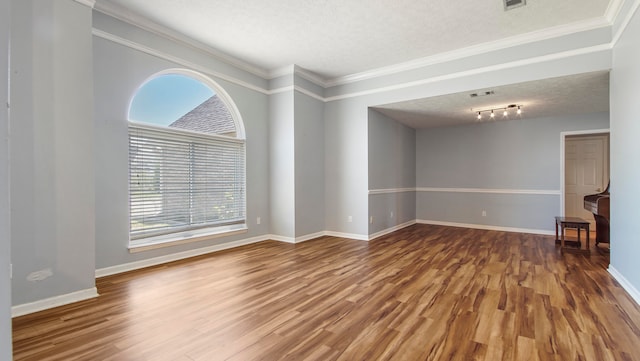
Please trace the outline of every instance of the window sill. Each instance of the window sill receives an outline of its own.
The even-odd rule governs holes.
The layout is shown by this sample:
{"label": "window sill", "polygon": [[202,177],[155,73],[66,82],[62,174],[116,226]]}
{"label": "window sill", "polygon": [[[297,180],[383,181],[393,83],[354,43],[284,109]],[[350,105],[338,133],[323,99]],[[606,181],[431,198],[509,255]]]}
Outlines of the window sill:
{"label": "window sill", "polygon": [[134,241],[130,241],[128,248],[130,253],[134,253],[156,249],[184,244],[206,240],[234,235],[248,232],[247,224],[240,224],[237,225],[202,229],[152,237],[138,239]]}

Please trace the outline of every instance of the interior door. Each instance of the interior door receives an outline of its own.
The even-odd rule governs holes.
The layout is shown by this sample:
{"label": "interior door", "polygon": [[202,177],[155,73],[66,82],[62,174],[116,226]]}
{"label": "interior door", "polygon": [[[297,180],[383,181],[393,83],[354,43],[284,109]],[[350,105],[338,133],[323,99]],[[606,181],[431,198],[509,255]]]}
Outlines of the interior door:
{"label": "interior door", "polygon": [[600,135],[596,136],[567,137],[565,141],[565,216],[572,217],[579,217],[591,222],[592,229],[595,229],[595,223],[593,215],[584,209],[583,204],[583,199],[585,195],[598,193],[604,190],[607,184],[609,177],[608,160],[609,148],[608,135]]}

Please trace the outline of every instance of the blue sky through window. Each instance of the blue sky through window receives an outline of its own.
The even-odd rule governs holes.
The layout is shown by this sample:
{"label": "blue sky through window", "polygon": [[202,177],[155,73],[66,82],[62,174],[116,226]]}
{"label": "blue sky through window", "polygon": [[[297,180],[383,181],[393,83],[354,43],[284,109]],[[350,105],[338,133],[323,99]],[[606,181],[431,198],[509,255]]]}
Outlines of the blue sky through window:
{"label": "blue sky through window", "polygon": [[200,81],[184,75],[178,74],[166,74],[155,78],[149,81],[142,86],[133,98],[129,112],[129,120],[139,122],[165,126],[169,125],[190,111],[215,94],[212,89]]}

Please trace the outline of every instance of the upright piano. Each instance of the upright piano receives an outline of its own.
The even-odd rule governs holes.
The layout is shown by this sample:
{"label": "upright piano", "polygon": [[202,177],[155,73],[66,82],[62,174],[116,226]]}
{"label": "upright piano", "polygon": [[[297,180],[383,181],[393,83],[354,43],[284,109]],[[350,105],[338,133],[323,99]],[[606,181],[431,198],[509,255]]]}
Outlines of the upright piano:
{"label": "upright piano", "polygon": [[584,208],[593,214],[596,222],[596,246],[600,243],[610,243],[609,233],[610,234],[609,220],[610,218],[610,192],[609,194],[610,182],[604,192],[585,196],[584,199]]}

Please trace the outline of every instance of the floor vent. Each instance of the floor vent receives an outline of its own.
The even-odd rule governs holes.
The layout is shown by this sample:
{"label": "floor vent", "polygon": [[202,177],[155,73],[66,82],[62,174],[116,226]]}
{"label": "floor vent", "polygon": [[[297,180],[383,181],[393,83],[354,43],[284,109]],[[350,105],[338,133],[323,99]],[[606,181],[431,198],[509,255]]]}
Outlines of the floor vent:
{"label": "floor vent", "polygon": [[507,10],[511,10],[511,9],[526,5],[526,0],[502,0],[504,1],[505,11]]}

